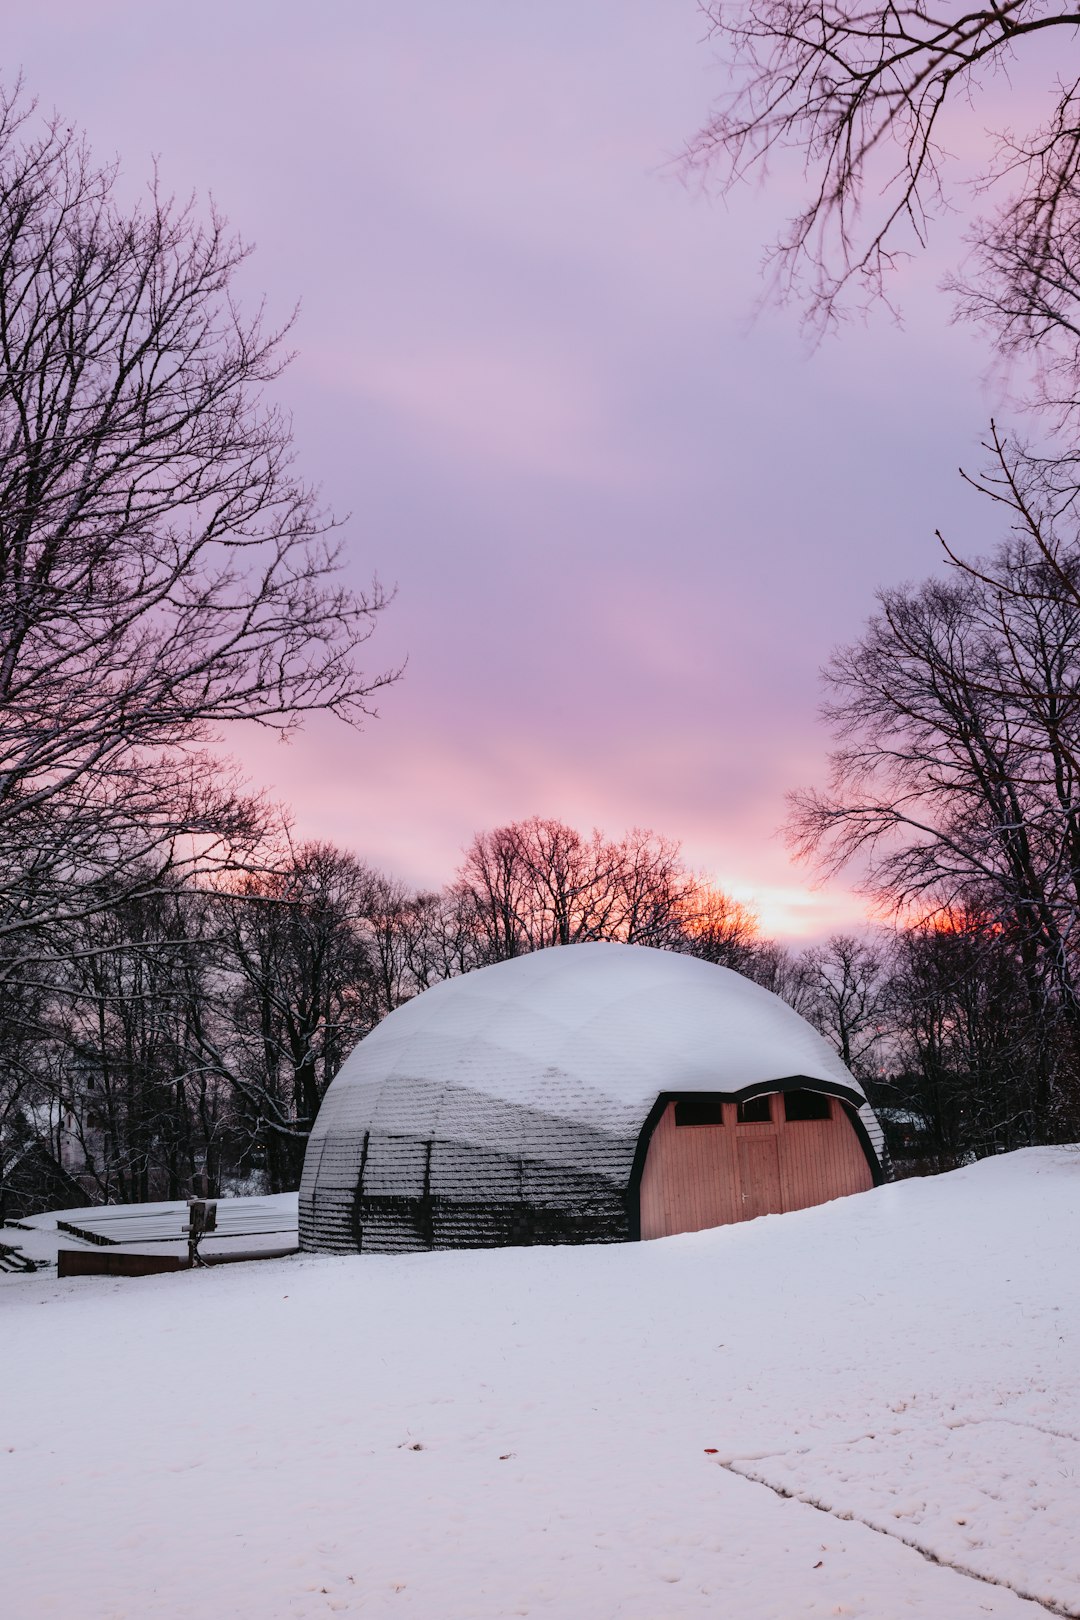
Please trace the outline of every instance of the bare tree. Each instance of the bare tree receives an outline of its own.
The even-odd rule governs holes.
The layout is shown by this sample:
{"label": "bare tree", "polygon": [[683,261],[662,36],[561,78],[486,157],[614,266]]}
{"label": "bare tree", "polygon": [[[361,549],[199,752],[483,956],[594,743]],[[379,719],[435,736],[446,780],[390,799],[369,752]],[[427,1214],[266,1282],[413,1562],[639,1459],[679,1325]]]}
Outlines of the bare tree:
{"label": "bare tree", "polygon": [[875,1072],[887,1033],[886,994],[886,958],[877,945],[845,935],[833,935],[824,946],[809,947],[802,956],[806,996],[802,1011],[832,1043],[844,1065],[861,1079]]}
{"label": "bare tree", "polygon": [[777,995],[804,1016],[809,1017],[814,1005],[810,981],[802,954],[774,941],[760,939],[740,962],[740,970],[764,988]]}
{"label": "bare tree", "polygon": [[267,875],[242,879],[234,893],[217,897],[224,971],[216,1001],[205,1001],[197,1035],[198,1053],[232,1086],[247,1135],[265,1157],[271,1190],[285,1190],[297,1186],[305,1148],[324,1091],[349,1050],[384,1014],[377,970],[364,932],[372,881],[371,871],[349,854],[322,842],[299,845]]}
{"label": "bare tree", "polygon": [[753,961],[763,946],[756,913],[702,878],[691,881],[678,907],[679,936],[672,943],[674,948],[758,978]]}
{"label": "bare tree", "polygon": [[241,720],[284,728],[317,708],[356,722],[387,677],[360,674],[355,659],[386,599],[376,584],[366,596],[343,585],[332,523],[294,469],[289,424],[269,393],[286,360],[281,334],[238,312],[231,286],[247,251],[212,211],[205,219],[152,187],[143,207],[122,207],[114,168],[96,165],[80,138],[58,121],[41,128],[18,94],[0,99],[0,955],[10,964],[98,904],[102,892],[141,894],[179,873],[241,860],[262,832],[259,810],[218,768],[207,748],[222,725]]}
{"label": "bare tree", "polygon": [[561,822],[537,817],[478,835],[469,846],[451,894],[465,904],[478,947],[469,962],[498,960],[548,946],[594,940],[620,941],[682,952],[753,974],[752,959],[761,944],[754,912],[685,866],[678,843],[647,829],[634,829],[615,841],[595,829],[587,839]]}
{"label": "bare tree", "polygon": [[531,906],[526,866],[514,828],[511,826],[476,835],[466,850],[457,878],[458,892],[472,902],[483,960],[490,961],[509,959],[532,950],[528,932],[528,914]]}
{"label": "bare tree", "polygon": [[355,902],[357,927],[362,929],[368,954],[373,991],[378,1017],[382,1018],[416,993],[417,985],[414,973],[417,956],[422,953],[419,937],[429,912],[418,910],[416,898],[407,886],[397,878],[364,868],[360,877],[360,868]]}
{"label": "bare tree", "polygon": [[[837,654],[825,673],[833,694],[825,711],[839,737],[828,792],[795,795],[791,830],[797,848],[833,869],[855,862],[871,892],[915,923],[958,915],[985,917],[1009,944],[1031,1021],[1047,1050],[1076,1050],[1080,1036],[1080,642],[1080,559],[1075,535],[1043,529],[1041,546],[1028,531],[1016,534],[983,563],[957,564],[951,579],[880,593],[880,610],[859,642]],[[1067,1128],[1075,1106],[1069,1060],[1039,1058],[1035,1109],[1047,1133]]]}
{"label": "bare tree", "polygon": [[29,985],[11,981],[0,984],[0,1181],[0,1205],[3,1201],[6,1165],[18,1147],[32,1136],[45,1141],[53,1155],[58,1155],[58,1054],[54,1040],[53,995],[51,987],[44,983]]}
{"label": "bare tree", "polygon": [[478,922],[484,936],[484,953],[488,960],[501,960],[547,946],[606,937],[615,910],[619,852],[595,829],[589,839],[554,818],[535,817],[476,835],[468,848],[457,878],[473,894]]}
{"label": "bare tree", "polygon": [[476,835],[466,852],[454,892],[468,901],[483,960],[500,960],[547,946],[595,940],[617,940],[674,949],[695,949],[698,955],[730,948],[753,928],[749,914],[687,871],[678,844],[646,829],[634,829],[616,842],[596,829],[587,837],[555,819],[535,817]]}
{"label": "bare tree", "polygon": [[457,976],[481,965],[483,959],[476,893],[466,886],[455,883],[440,892],[422,892],[412,898],[402,918],[407,966],[416,993],[440,981]]}
{"label": "bare tree", "polygon": [[607,938],[612,931],[618,904],[618,882],[621,869],[621,851],[607,841],[597,828],[587,837],[555,819],[536,817],[514,824],[511,830],[526,883],[527,909],[525,916],[527,936],[533,947]]}
{"label": "bare tree", "polygon": [[979,883],[1037,907],[1043,886],[1020,789],[1027,782],[1026,753],[1001,691],[1000,648],[987,632],[986,604],[975,581],[962,580],[880,592],[880,609],[860,641],[837,652],[824,673],[833,695],[823,711],[841,741],[831,758],[830,789],[794,794],[790,831],[797,853],[818,858],[833,872],[854,861],[866,862],[866,886],[878,897],[919,912],[961,902]]}
{"label": "bare tree", "polygon": [[853,288],[880,297],[895,262],[925,244],[931,219],[949,205],[949,177],[960,165],[949,153],[948,116],[955,110],[970,130],[973,106],[995,77],[1000,84],[1038,36],[1055,31],[1067,66],[1046,71],[1045,119],[1033,129],[988,138],[985,167],[975,183],[981,195],[1002,181],[998,210],[972,224],[980,269],[963,296],[968,309],[992,322],[1005,348],[1030,348],[1058,335],[1076,377],[1078,178],[1080,155],[1080,79],[1067,68],[1080,15],[1042,0],[1004,0],[976,9],[928,10],[923,4],[804,0],[707,0],[702,6],[733,82],[689,148],[691,163],[720,167],[730,185],[790,151],[803,161],[808,183],[807,199],[772,252],[781,287],[805,294],[811,320],[824,325],[836,318],[843,296]]}
{"label": "bare tree", "polygon": [[612,936],[634,943],[663,948],[678,948],[682,944],[691,919],[699,926],[697,937],[703,946],[709,925],[706,914],[710,908],[705,887],[688,872],[678,843],[649,830],[634,828],[612,850],[613,906],[609,925]]}
{"label": "bare tree", "polygon": [[117,898],[70,924],[64,958],[55,969],[48,1043],[57,1055],[49,1104],[58,1124],[61,1156],[96,1199],[129,1201],[178,1196],[191,1189],[196,1173],[206,1173],[217,1188],[224,1134],[229,1122],[229,1099],[220,1077],[197,1053],[196,1033],[212,997],[216,953],[207,897],[192,890],[184,893]]}
{"label": "bare tree", "polygon": [[[919,1157],[938,1168],[950,1168],[970,1157],[1044,1141],[1076,1117],[1071,1093],[1076,1059],[1060,1028],[1046,1022],[1042,1008],[1032,1002],[1017,941],[991,916],[977,906],[956,908],[897,933],[885,996],[893,1053],[893,1072],[876,1093],[899,1159],[912,1156],[912,1127]],[[1058,1121],[1047,1116],[1048,1099],[1054,1095],[1063,1103]]]}

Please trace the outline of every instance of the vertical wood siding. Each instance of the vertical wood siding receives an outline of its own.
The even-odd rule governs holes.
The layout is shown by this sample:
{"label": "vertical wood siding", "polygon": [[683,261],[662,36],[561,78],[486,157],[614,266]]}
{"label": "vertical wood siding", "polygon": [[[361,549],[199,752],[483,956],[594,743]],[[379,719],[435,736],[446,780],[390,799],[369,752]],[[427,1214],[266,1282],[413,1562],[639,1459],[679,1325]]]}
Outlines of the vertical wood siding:
{"label": "vertical wood siding", "polygon": [[772,1094],[770,1122],[738,1124],[736,1104],[723,1104],[724,1125],[676,1127],[674,1103],[669,1103],[653,1132],[640,1185],[641,1235],[643,1239],[702,1229],[770,1213],[793,1211],[872,1187],[873,1176],[859,1140],[838,1098],[829,1098],[829,1119],[786,1122],[782,1094]]}

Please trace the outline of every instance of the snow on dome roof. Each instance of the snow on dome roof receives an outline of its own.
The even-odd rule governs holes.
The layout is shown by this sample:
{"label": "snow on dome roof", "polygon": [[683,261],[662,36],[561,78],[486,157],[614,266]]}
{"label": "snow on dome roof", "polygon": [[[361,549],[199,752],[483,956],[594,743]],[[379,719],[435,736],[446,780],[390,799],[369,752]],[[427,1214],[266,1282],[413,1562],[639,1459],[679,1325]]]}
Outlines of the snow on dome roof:
{"label": "snow on dome roof", "polygon": [[798,1075],[820,1080],[861,1102],[862,1089],[819,1033],[778,996],[731,970],[684,955],[641,946],[602,942],[549,948],[486,967],[435,986],[393,1012],[357,1048],[334,1084],[338,1088],[406,1070],[412,1079],[443,1080],[514,1103],[551,1108],[556,1101],[574,1116],[586,1117],[598,1107],[629,1107],[644,1117],[662,1090],[740,1091],[753,1084]]}
{"label": "snow on dome roof", "polygon": [[[635,945],[599,942],[550,948],[483,968],[436,985],[394,1011],[358,1044],[327,1091],[309,1143],[300,1200],[302,1234],[308,1247],[355,1247],[344,1240],[345,1202],[360,1181],[370,1199],[414,1196],[479,1194],[484,1178],[477,1156],[482,1154],[495,1181],[506,1178],[508,1164],[574,1164],[578,1172],[625,1185],[641,1130],[661,1093],[751,1093],[797,1077],[845,1098],[873,1121],[862,1090],[823,1038],[782,999],[733,971],[684,955]],[[337,1239],[324,1242],[328,1225],[337,1229]]]}

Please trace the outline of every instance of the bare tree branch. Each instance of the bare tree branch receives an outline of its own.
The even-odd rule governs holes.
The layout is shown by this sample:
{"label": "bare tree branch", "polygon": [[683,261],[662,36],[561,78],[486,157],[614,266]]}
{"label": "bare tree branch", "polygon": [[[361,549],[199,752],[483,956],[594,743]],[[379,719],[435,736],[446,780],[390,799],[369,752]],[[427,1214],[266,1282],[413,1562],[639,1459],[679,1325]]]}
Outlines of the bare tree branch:
{"label": "bare tree branch", "polygon": [[247,252],[212,210],[205,219],[152,186],[144,206],[124,210],[117,201],[114,169],[96,165],[79,137],[55,122],[42,128],[17,94],[0,100],[0,955],[47,921],[68,922],[81,915],[103,874],[131,873],[132,894],[192,870],[240,861],[260,835],[263,809],[220,772],[208,747],[226,723],[243,720],[286,729],[306,713],[325,709],[355,724],[371,711],[371,698],[394,674],[363,675],[355,661],[387,599],[377,583],[361,594],[344,584],[336,526],[295,471],[289,424],[270,392],[286,360],[282,336],[237,309],[231,283]]}
{"label": "bare tree branch", "polygon": [[[933,218],[951,205],[949,177],[959,166],[945,148],[947,113],[974,105],[991,75],[1008,73],[1027,39],[1053,31],[1061,33],[1063,57],[1074,43],[1080,12],[1040,0],[1001,0],[983,8],[930,11],[922,4],[805,0],[709,0],[702,7],[733,83],[686,152],[690,167],[719,175],[728,188],[790,152],[803,162],[808,196],[769,255],[779,292],[803,298],[811,325],[822,331],[840,316],[850,295],[881,299],[898,262],[924,247]],[[1043,349],[1049,336],[1062,340],[1069,378],[1075,378],[1078,109],[1076,76],[1067,76],[1048,92],[1048,117],[1030,133],[1004,132],[988,149],[978,188],[1009,191],[998,212],[972,225],[979,267],[973,282],[959,287],[962,308],[992,325],[1005,351]]]}

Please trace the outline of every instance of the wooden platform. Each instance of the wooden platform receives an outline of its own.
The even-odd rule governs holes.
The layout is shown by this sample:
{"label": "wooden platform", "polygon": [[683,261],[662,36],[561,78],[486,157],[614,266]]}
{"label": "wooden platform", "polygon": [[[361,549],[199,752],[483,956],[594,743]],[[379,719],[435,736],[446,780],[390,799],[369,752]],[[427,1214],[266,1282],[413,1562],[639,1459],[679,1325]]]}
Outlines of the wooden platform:
{"label": "wooden platform", "polygon": [[[135,1252],[114,1247],[60,1248],[57,1259],[59,1278],[96,1275],[123,1276],[145,1276],[192,1269],[186,1254],[159,1252]],[[296,1244],[281,1247],[201,1255],[198,1268],[287,1257],[300,1251]]]}

